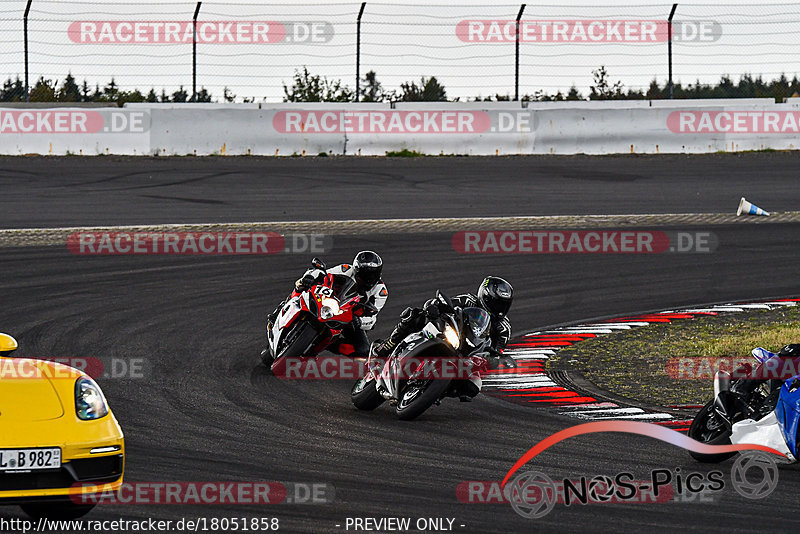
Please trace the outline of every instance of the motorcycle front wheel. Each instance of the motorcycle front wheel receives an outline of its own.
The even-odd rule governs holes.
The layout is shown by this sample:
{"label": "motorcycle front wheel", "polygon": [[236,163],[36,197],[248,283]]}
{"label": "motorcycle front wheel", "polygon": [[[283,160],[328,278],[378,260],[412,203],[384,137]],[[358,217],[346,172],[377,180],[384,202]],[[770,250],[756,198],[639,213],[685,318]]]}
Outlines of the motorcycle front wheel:
{"label": "motorcycle front wheel", "polygon": [[270,348],[266,347],[261,351],[260,356],[262,363],[269,369],[274,361],[274,357],[272,356]]}
{"label": "motorcycle front wheel", "polygon": [[361,410],[370,411],[375,409],[385,401],[384,397],[377,392],[376,385],[376,381],[371,377],[367,376],[358,380],[353,387],[351,391],[351,399],[355,407]]}
{"label": "motorcycle front wheel", "polygon": [[400,420],[412,420],[419,416],[439,399],[447,389],[450,383],[450,380],[438,380],[416,381],[409,381],[409,383],[403,390],[400,398],[396,407],[396,414]]}
{"label": "motorcycle front wheel", "polygon": [[277,374],[277,367],[282,366],[286,359],[300,357],[304,356],[318,335],[318,332],[314,329],[313,325],[306,321],[302,321],[293,326],[293,330],[286,335],[285,341],[278,356],[274,360],[271,365],[272,372]]}
{"label": "motorcycle front wheel", "polygon": [[[722,445],[731,444],[730,438],[731,434],[726,425],[715,412],[713,408],[714,404],[713,398],[698,412],[693,421],[688,432],[688,436],[702,443],[712,445]],[[736,452],[715,454],[703,454],[689,451],[691,456],[698,461],[705,463],[719,463],[735,456]]]}

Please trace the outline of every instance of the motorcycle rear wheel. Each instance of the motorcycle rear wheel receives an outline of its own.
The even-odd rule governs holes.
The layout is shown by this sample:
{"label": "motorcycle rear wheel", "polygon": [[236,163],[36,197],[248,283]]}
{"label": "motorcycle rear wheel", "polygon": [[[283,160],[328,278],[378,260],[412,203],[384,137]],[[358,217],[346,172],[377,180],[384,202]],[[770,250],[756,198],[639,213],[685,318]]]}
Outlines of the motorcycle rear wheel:
{"label": "motorcycle rear wheel", "polygon": [[[720,445],[731,444],[730,438],[732,433],[713,411],[714,400],[711,400],[698,412],[693,421],[688,432],[688,436],[700,442],[711,445]],[[719,463],[728,459],[736,455],[736,452],[715,454],[703,454],[689,451],[691,456],[698,461],[705,463]]]}

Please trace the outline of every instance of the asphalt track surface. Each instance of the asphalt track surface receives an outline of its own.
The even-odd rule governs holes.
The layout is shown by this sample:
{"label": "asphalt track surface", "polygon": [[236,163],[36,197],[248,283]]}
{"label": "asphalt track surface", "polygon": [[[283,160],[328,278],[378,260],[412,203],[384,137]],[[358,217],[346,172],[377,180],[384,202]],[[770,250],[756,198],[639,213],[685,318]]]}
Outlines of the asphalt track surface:
{"label": "asphalt track surface", "polygon": [[790,153],[587,157],[583,156],[396,158],[195,158],[81,157],[33,158],[0,157],[1,228],[215,222],[550,215],[658,213],[734,213],[741,195],[772,211],[797,210],[800,205],[800,190],[797,186],[797,155]]}
{"label": "asphalt track surface", "polygon": [[[229,506],[104,506],[93,511],[90,518],[279,517],[283,532],[342,532],[346,517],[455,517],[456,532],[639,532],[659,529],[707,532],[776,532],[796,529],[800,473],[795,466],[781,467],[779,488],[768,499],[752,501],[739,496],[728,484],[713,503],[557,505],[548,516],[531,521],[518,516],[508,504],[465,504],[458,501],[455,488],[465,480],[499,480],[527,449],[550,435],[576,423],[553,413],[482,396],[470,404],[447,401],[412,422],[399,422],[387,408],[364,414],[351,407],[348,381],[278,381],[258,364],[265,312],[282,298],[308,258],[303,255],[196,257],[148,256],[80,257],[56,246],[2,249],[0,329],[15,335],[21,343],[20,356],[143,357],[146,361],[146,379],[107,379],[100,382],[127,436],[127,481],[235,481],[326,482],[336,487],[336,502],[322,505]],[[351,159],[278,160],[205,158],[147,159],[0,159],[0,223],[4,228],[104,224],[385,217],[531,214],[705,212],[733,210],[742,194],[771,210],[795,210],[800,196],[795,170],[800,160],[795,154],[754,154],[737,156],[638,158],[451,158],[411,160]],[[404,306],[421,302],[439,288],[451,293],[473,288],[487,272],[505,275],[517,289],[512,321],[518,333],[547,325],[603,316],[713,302],[797,294],[800,224],[713,226],[721,244],[713,255],[458,255],[451,247],[451,234],[335,236],[329,262],[349,260],[358,249],[373,248],[383,254],[390,297],[375,334],[383,336]],[[631,471],[643,481],[655,469],[724,473],[727,485],[731,462],[711,467],[694,462],[682,449],[649,438],[618,434],[593,434],[558,443],[528,465],[556,479]],[[20,517],[18,508],[0,508],[1,518]]]}

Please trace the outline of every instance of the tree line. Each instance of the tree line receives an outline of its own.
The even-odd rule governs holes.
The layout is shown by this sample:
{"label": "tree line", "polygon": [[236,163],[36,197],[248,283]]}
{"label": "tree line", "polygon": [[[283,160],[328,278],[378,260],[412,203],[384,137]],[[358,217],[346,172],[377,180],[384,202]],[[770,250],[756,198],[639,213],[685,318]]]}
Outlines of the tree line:
{"label": "tree line", "polygon": [[[121,106],[125,103],[146,102],[189,102],[192,95],[182,86],[171,94],[167,94],[163,88],[158,95],[153,87],[146,95],[137,89],[128,91],[120,89],[114,78],[104,87],[97,85],[92,89],[85,79],[82,84],[78,85],[73,75],[69,73],[60,85],[57,80],[47,79],[42,76],[30,89],[30,102],[88,102],[111,103]],[[8,78],[0,89],[0,102],[20,102],[25,100],[25,85],[18,76],[14,79]],[[197,94],[197,102],[212,102],[212,95],[203,87]],[[226,88],[225,95],[229,94]]]}
{"label": "tree line", "polygon": [[[153,87],[146,94],[137,89],[123,91],[113,79],[106,85],[90,87],[85,79],[80,86],[70,72],[60,84],[55,80],[40,77],[30,91],[30,102],[89,102],[112,103],[120,106],[127,102],[179,103],[192,101],[192,96],[182,85],[171,94],[162,89],[158,94]],[[729,76],[722,76],[717,84],[692,83],[685,85],[677,82],[673,87],[673,97],[677,99],[736,98],[770,97],[780,102],[785,98],[800,94],[800,82],[796,74],[791,80],[784,75],[769,81],[745,73],[736,82]],[[666,82],[662,85],[654,78],[647,89],[626,89],[622,81],[612,81],[606,68],[602,66],[592,72],[593,82],[586,97],[573,85],[565,94],[560,91],[552,94],[539,90],[519,97],[524,101],[615,100],[669,99],[669,88]],[[364,102],[460,101],[460,96],[449,100],[445,87],[433,76],[401,83],[399,88],[388,90],[380,82],[375,71],[369,71],[359,83],[358,100]],[[291,84],[283,84],[284,102],[348,102],[356,100],[356,90],[336,80],[313,74],[304,67],[295,71]],[[25,100],[25,84],[18,77],[5,80],[0,91],[0,102],[20,102]],[[236,102],[238,97],[225,87],[220,98],[214,101],[212,94],[203,87],[197,94],[196,102]],[[465,101],[511,101],[510,94],[497,94],[491,95],[478,95]],[[254,97],[243,97],[240,101],[253,103]]]}

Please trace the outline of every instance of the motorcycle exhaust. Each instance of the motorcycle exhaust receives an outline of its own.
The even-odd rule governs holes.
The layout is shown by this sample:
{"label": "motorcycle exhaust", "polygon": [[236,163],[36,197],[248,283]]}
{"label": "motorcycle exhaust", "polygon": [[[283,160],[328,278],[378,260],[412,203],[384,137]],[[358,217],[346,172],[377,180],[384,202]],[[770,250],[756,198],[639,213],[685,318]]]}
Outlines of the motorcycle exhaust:
{"label": "motorcycle exhaust", "polygon": [[721,370],[716,372],[714,379],[714,392],[715,398],[719,396],[721,392],[728,392],[730,389],[730,385],[731,375],[726,371]]}
{"label": "motorcycle exhaust", "polygon": [[719,371],[715,374],[714,381],[714,410],[720,417],[726,426],[731,429],[732,425],[731,417],[735,411],[736,397],[730,391],[730,387],[731,375],[725,371]]}

